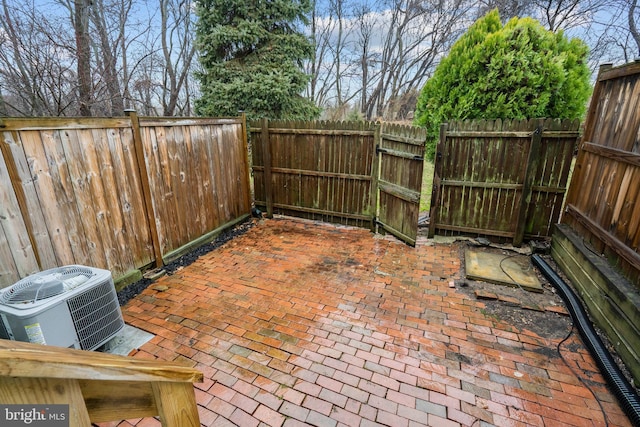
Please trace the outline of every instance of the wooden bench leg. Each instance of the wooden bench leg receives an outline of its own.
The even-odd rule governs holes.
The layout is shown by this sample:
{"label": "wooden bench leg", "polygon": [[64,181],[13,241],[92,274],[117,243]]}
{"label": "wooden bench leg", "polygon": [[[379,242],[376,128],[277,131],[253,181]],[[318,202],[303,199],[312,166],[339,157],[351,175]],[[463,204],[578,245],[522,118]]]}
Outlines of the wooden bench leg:
{"label": "wooden bench leg", "polygon": [[4,377],[0,379],[0,402],[4,404],[69,404],[69,427],[83,427],[90,426],[91,423],[82,393],[77,380],[73,379],[47,378],[38,379],[36,378],[26,378]]}
{"label": "wooden bench leg", "polygon": [[153,382],[152,387],[156,405],[160,418],[163,427],[200,427],[199,416],[192,383]]}

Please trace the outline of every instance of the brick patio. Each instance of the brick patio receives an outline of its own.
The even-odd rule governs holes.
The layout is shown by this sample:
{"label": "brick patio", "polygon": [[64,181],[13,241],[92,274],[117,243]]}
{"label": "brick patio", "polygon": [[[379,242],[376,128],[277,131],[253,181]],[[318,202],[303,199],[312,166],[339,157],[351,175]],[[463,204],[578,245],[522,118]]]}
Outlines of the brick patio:
{"label": "brick patio", "polygon": [[[391,238],[382,238],[364,230],[279,217],[261,221],[246,233],[172,275],[161,278],[122,309],[127,323],[157,335],[135,353],[135,357],[179,360],[204,372],[205,382],[195,386],[202,425],[209,426],[372,426],[376,425],[397,426],[606,426],[596,393],[610,426],[630,425],[576,334],[561,346],[573,372],[559,356],[556,349],[560,340],[542,337],[484,315],[483,304],[451,287],[449,282],[461,277],[460,245],[433,245],[429,240],[420,240],[415,250]],[[156,419],[122,421],[121,426],[159,426]],[[575,370],[589,387],[573,374]]]}

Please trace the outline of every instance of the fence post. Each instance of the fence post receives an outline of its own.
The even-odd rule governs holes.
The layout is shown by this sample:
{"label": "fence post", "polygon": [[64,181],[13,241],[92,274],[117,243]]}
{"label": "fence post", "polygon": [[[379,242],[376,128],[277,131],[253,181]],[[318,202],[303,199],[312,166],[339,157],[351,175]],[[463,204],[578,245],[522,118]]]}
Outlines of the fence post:
{"label": "fence post", "polygon": [[380,155],[377,149],[381,143],[381,122],[376,122],[374,132],[372,152],[371,180],[370,197],[371,223],[370,228],[372,232],[377,233],[378,205],[378,196],[379,190],[378,186],[380,170],[379,171],[380,163]]}
{"label": "fence post", "polygon": [[517,221],[514,233],[513,244],[516,247],[520,247],[524,239],[524,235],[529,205],[531,201],[533,182],[538,166],[540,156],[542,135],[544,123],[543,119],[536,120],[536,127],[532,135],[529,150],[523,185],[520,205],[518,209]]}
{"label": "fence post", "polygon": [[145,160],[144,148],[137,114],[135,110],[125,110],[125,112],[130,119],[131,123],[135,152],[139,175],[145,207],[145,212],[150,230],[153,249],[155,260],[155,267],[161,267],[163,264],[163,260],[155,217],[155,212],[153,206],[151,193],[150,189],[148,173]]}
{"label": "fence post", "polygon": [[447,122],[440,125],[439,138],[435,154],[434,177],[432,185],[432,193],[430,205],[429,223],[428,238],[433,238],[435,234],[435,230],[438,218],[440,196],[441,190],[440,186],[442,173],[444,151],[448,126]]}
{"label": "fence post", "polygon": [[273,200],[271,174],[271,156],[269,138],[268,119],[262,117],[261,122],[261,135],[263,151],[264,177],[265,196],[266,200],[267,214],[267,218],[273,218]]}
{"label": "fence post", "polygon": [[240,113],[241,126],[242,138],[244,149],[244,160],[246,168],[246,185],[247,191],[245,201],[247,207],[251,212],[251,203],[252,203],[250,190],[251,186],[251,168],[249,159],[249,155],[248,138],[249,130],[247,126],[246,114],[243,110]]}

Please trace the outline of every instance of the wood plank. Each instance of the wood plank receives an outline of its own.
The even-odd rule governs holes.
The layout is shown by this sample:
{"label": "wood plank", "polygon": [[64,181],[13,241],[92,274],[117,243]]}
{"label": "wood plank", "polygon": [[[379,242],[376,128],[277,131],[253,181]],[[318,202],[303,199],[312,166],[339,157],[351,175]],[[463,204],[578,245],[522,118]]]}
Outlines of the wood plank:
{"label": "wood plank", "polygon": [[522,184],[507,183],[495,182],[481,182],[469,180],[470,181],[458,180],[452,180],[447,179],[439,181],[443,187],[455,187],[478,188],[501,189],[522,190],[523,186]]}
{"label": "wood plank", "polygon": [[[372,136],[374,131],[368,130],[361,130],[339,129],[303,129],[281,128],[269,127],[269,134],[308,135],[337,136],[341,135],[348,136]],[[256,127],[252,130],[258,130]]]}
{"label": "wood plank", "polygon": [[415,191],[402,186],[387,182],[383,180],[379,180],[378,185],[381,191],[398,198],[411,203],[419,203],[420,197],[420,192]]}
{"label": "wood plank", "polygon": [[56,256],[38,198],[36,187],[30,169],[29,163],[20,140],[20,131],[0,132],[0,149],[3,153],[5,160],[11,158],[11,164],[5,164],[11,181],[14,188],[23,194],[16,194],[18,204],[23,214],[25,224],[35,246],[34,254],[40,269],[47,269],[57,266]]}
{"label": "wood plank", "polygon": [[[33,273],[39,271],[39,265],[37,257],[37,250],[34,246],[32,234],[28,229],[23,218],[22,212],[12,185],[12,181],[5,162],[3,152],[0,152],[0,228],[3,235],[2,240],[3,252],[8,251],[0,260],[7,262],[7,266],[12,266],[11,270],[17,272],[17,275],[10,274],[11,278],[17,276],[21,278]],[[1,272],[0,275],[6,275]]]}
{"label": "wood plank", "polygon": [[69,405],[69,417],[68,422],[70,427],[85,427],[90,425],[91,423],[78,382],[71,379],[59,378],[25,378],[5,377],[0,380],[0,401],[4,404],[62,404]]}
{"label": "wood plank", "polygon": [[221,178],[218,184],[218,188],[220,221],[226,223],[234,218],[232,212],[231,205],[226,201],[231,200],[237,196],[231,184],[235,178],[232,174],[233,169],[229,165],[229,160],[226,151],[226,146],[228,142],[225,138],[224,126],[214,126],[211,132],[215,135],[214,139],[215,143],[214,147],[218,150],[213,154],[217,157],[219,171]]}
{"label": "wood plank", "polygon": [[[271,172],[273,173],[308,176],[317,177],[338,178],[352,180],[371,181],[371,176],[345,173],[326,172],[307,169],[297,169],[278,167],[272,167]],[[263,171],[266,169],[262,166],[254,166],[254,171]]]}
{"label": "wood plank", "polygon": [[437,144],[435,156],[434,175],[432,187],[432,191],[430,211],[430,221],[428,233],[428,237],[433,238],[435,234],[437,224],[440,222],[442,216],[441,211],[444,205],[440,202],[443,200],[442,180],[443,172],[443,163],[445,158],[449,158],[451,156],[445,156],[445,145],[448,126],[445,122],[445,124],[441,124],[439,132],[439,139]]}
{"label": "wood plank", "polygon": [[303,207],[294,205],[290,205],[282,203],[274,203],[274,208],[285,209],[289,211],[294,211],[318,214],[333,217],[333,216],[341,218],[355,219],[369,222],[370,218],[371,217],[364,215],[347,213],[338,211],[331,209],[319,209]]}
{"label": "wood plank", "polygon": [[165,219],[173,224],[171,228],[173,244],[171,250],[175,249],[190,241],[189,237],[188,226],[189,221],[187,211],[186,202],[188,190],[183,180],[186,174],[184,161],[185,157],[184,152],[184,141],[182,137],[181,127],[171,126],[163,126],[165,138],[167,167],[165,174],[168,184],[171,189],[171,196],[167,198],[172,213],[171,217]]}
{"label": "wood plank", "polygon": [[102,180],[103,179],[101,166],[97,156],[99,142],[104,135],[104,128],[94,134],[94,129],[83,129],[76,131],[77,139],[73,138],[73,149],[82,154],[74,160],[83,164],[82,172],[85,182],[82,187],[83,191],[77,193],[80,199],[80,205],[82,210],[90,215],[82,215],[82,219],[85,226],[95,232],[95,241],[100,247],[96,250],[102,257],[95,266],[122,273],[126,272],[128,269],[122,267],[112,231],[110,207],[106,198],[106,190]]}
{"label": "wood plank", "polygon": [[101,129],[106,127],[113,128],[125,128],[130,126],[130,122],[125,118],[106,118],[102,117],[98,118],[78,117],[36,117],[32,118],[3,118],[3,130],[37,131],[46,130],[58,130],[69,129],[73,130],[86,129]]}
{"label": "wood plank", "polygon": [[380,162],[380,158],[376,151],[376,147],[380,144],[381,136],[381,124],[377,122],[375,129],[374,135],[370,146],[368,158],[370,163],[371,183],[369,190],[370,191],[369,200],[369,205],[364,207],[364,209],[369,211],[371,216],[370,229],[373,232],[377,232],[377,223],[376,219],[379,215],[378,204],[379,206],[378,183]]}
{"label": "wood plank", "polygon": [[513,243],[514,247],[520,247],[523,243],[528,208],[531,202],[532,192],[532,187],[535,177],[534,175],[540,162],[539,154],[541,149],[542,133],[542,127],[543,123],[538,122],[538,124],[531,139],[524,177],[522,192],[519,205],[517,208],[516,220]]}
{"label": "wood plank", "polygon": [[[150,171],[147,167],[146,156],[151,157],[153,146],[153,141],[149,140],[143,141],[138,117],[136,111],[127,111],[130,120],[130,124],[132,131],[132,147],[135,157],[135,164],[131,161],[134,159],[130,157],[127,163],[129,172],[136,172],[129,177],[140,184],[131,186],[135,192],[131,196],[138,194],[142,196],[143,206],[143,211],[135,211],[140,212],[136,222],[145,224],[148,226],[155,265],[157,267],[161,266],[162,254],[160,241],[160,237],[156,221],[156,213],[154,209],[152,192],[149,180],[151,179]],[[152,165],[152,159],[148,163]],[[143,223],[143,218],[146,219]]]}
{"label": "wood plank", "polygon": [[624,259],[636,269],[640,271],[640,255],[634,251],[628,246],[609,233],[596,223],[590,218],[590,217],[579,211],[574,205],[567,205],[567,214],[572,216],[583,226],[596,236],[617,254]]}
{"label": "wood plank", "polygon": [[261,135],[264,172],[263,174],[265,195],[266,197],[267,217],[272,218],[273,216],[273,194],[271,168],[271,158],[270,135],[271,130],[268,126],[268,120],[264,118],[261,123]]}
{"label": "wood plank", "polygon": [[146,218],[137,169],[131,167],[135,161],[135,152],[133,148],[133,137],[130,129],[115,129],[107,135],[108,147],[104,148],[111,154],[115,193],[117,205],[120,209],[119,215],[121,219],[116,231],[119,248],[124,264],[130,268],[139,268],[148,264],[153,261],[152,243]]}
{"label": "wood plank", "polygon": [[72,173],[75,170],[71,164],[75,161],[70,159],[65,150],[61,132],[57,131],[49,132],[30,132],[21,132],[21,139],[26,155],[32,159],[30,173],[33,179],[37,193],[37,200],[47,226],[56,258],[56,265],[78,264],[85,265],[94,265],[89,243],[84,230]]}
{"label": "wood plank", "polygon": [[190,383],[172,383],[154,382],[152,385],[153,393],[161,422],[163,427],[200,427],[199,415],[195,398],[193,387]]}
{"label": "wood plank", "polygon": [[131,248],[124,238],[124,209],[120,202],[120,195],[122,190],[118,185],[116,175],[121,175],[122,166],[114,162],[110,147],[113,143],[108,140],[116,138],[116,129],[105,129],[95,129],[91,130],[94,143],[94,148],[97,176],[93,180],[96,184],[96,192],[94,197],[102,209],[101,216],[104,220],[106,227],[102,229],[102,233],[109,236],[111,257],[113,261],[109,268],[115,276],[119,276],[135,268]]}
{"label": "wood plank", "polygon": [[400,135],[389,133],[381,133],[381,138],[390,141],[394,141],[412,145],[423,146],[425,143],[426,136],[426,132],[420,137],[412,137]]}
{"label": "wood plank", "polygon": [[200,214],[200,208],[203,198],[201,185],[202,181],[201,170],[199,167],[199,156],[197,152],[197,147],[191,139],[190,127],[195,125],[184,125],[177,127],[182,143],[182,150],[180,180],[182,185],[183,197],[181,207],[187,213],[184,217],[186,225],[186,240],[191,241],[201,236],[206,231],[203,222],[203,218]]}
{"label": "wood plank", "polygon": [[162,207],[156,213],[159,217],[159,233],[162,252],[163,254],[172,250],[180,246],[178,242],[178,225],[175,219],[177,217],[174,191],[171,173],[171,163],[169,155],[166,128],[161,126],[149,128],[151,137],[155,143],[156,149],[153,154],[157,157],[155,158],[156,173],[153,178],[156,181],[155,186],[156,192],[153,196],[155,200],[154,206]]}
{"label": "wood plank", "polygon": [[634,153],[593,143],[586,140],[582,145],[582,149],[587,152],[595,154],[603,157],[635,166],[640,167],[640,153]]}
{"label": "wood plank", "polygon": [[635,75],[640,73],[640,63],[636,62],[616,67],[612,67],[612,64],[605,64],[601,65],[598,77],[597,78],[598,82],[603,81],[620,79],[629,76]]}
{"label": "wood plank", "polygon": [[616,347],[616,351],[621,357],[636,381],[640,381],[640,332],[638,328],[640,324],[640,298],[633,285],[612,268],[605,259],[594,254],[584,244],[584,239],[568,226],[560,224],[553,235],[551,251],[553,258],[577,288],[596,324],[604,330]]}
{"label": "wood plank", "polygon": [[177,127],[204,126],[213,126],[229,124],[239,124],[241,120],[239,117],[231,118],[215,118],[197,117],[199,118],[163,117],[160,119],[156,117],[140,117],[140,126],[145,127],[162,127],[173,126]]}
{"label": "wood plank", "polygon": [[250,213],[251,207],[251,169],[249,157],[248,129],[246,115],[243,111],[240,118],[241,126],[238,131],[241,133],[242,150],[243,172],[242,176],[244,177],[244,203],[246,211]]}
{"label": "wood plank", "polygon": [[532,131],[509,131],[505,130],[501,131],[489,131],[483,130],[473,131],[467,130],[465,131],[451,131],[447,132],[447,136],[451,138],[524,138],[529,139],[532,135]]}
{"label": "wood plank", "polygon": [[158,412],[153,395],[152,387],[150,382],[91,380],[78,380],[80,387],[92,423],[105,422],[124,419],[131,419],[156,416]]}
{"label": "wood plank", "polygon": [[203,382],[203,374],[198,370],[173,362],[137,359],[104,353],[94,352],[6,340],[0,340],[0,376],[75,379],[125,381],[158,381]]}
{"label": "wood plank", "polygon": [[210,190],[210,195],[212,203],[207,211],[207,215],[210,221],[208,226],[214,227],[224,223],[224,215],[221,207],[224,202],[224,196],[222,186],[222,175],[221,170],[223,166],[223,161],[218,154],[218,141],[215,127],[211,126],[207,126],[203,128],[202,140],[201,142],[206,151],[206,162],[205,169],[211,183]]}

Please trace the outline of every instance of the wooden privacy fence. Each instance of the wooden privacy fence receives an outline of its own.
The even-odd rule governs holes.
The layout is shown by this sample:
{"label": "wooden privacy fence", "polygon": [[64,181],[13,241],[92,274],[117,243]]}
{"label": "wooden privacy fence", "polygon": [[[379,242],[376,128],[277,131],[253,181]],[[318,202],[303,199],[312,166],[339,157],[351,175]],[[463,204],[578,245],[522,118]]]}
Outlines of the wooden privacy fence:
{"label": "wooden privacy fence", "polygon": [[580,147],[573,180],[567,199],[567,212],[562,222],[570,226],[588,241],[596,252],[604,254],[640,288],[640,78],[640,63],[634,63],[625,67],[617,68],[603,67],[599,73],[587,119],[584,136]]}
{"label": "wooden privacy fence", "polygon": [[429,235],[440,234],[469,234],[495,236],[511,239],[514,245],[519,246],[525,238],[549,237],[560,216],[572,160],[579,132],[579,120],[548,120],[482,121],[453,122],[442,126],[436,153],[434,182],[431,205]]}
{"label": "wooden privacy fence", "polygon": [[416,242],[425,136],[424,128],[367,122],[285,122],[264,120],[252,124],[250,128],[252,145],[255,202],[257,206],[265,208],[268,214],[278,213],[376,229],[380,227],[411,244]]}
{"label": "wooden privacy fence", "polygon": [[0,287],[9,285],[31,273],[60,265],[79,264],[109,269],[116,279],[132,273],[138,278],[140,268],[169,261],[194,244],[209,238],[222,228],[246,217],[250,212],[249,170],[244,118],[216,119],[199,119],[139,118],[133,113],[123,118],[77,118],[26,119],[8,118],[0,121]]}
{"label": "wooden privacy fence", "polygon": [[567,196],[566,211],[553,237],[552,256],[575,285],[594,321],[606,334],[638,384],[640,380],[640,110],[640,63],[636,62],[621,67],[601,66],[588,114],[571,185]]}

